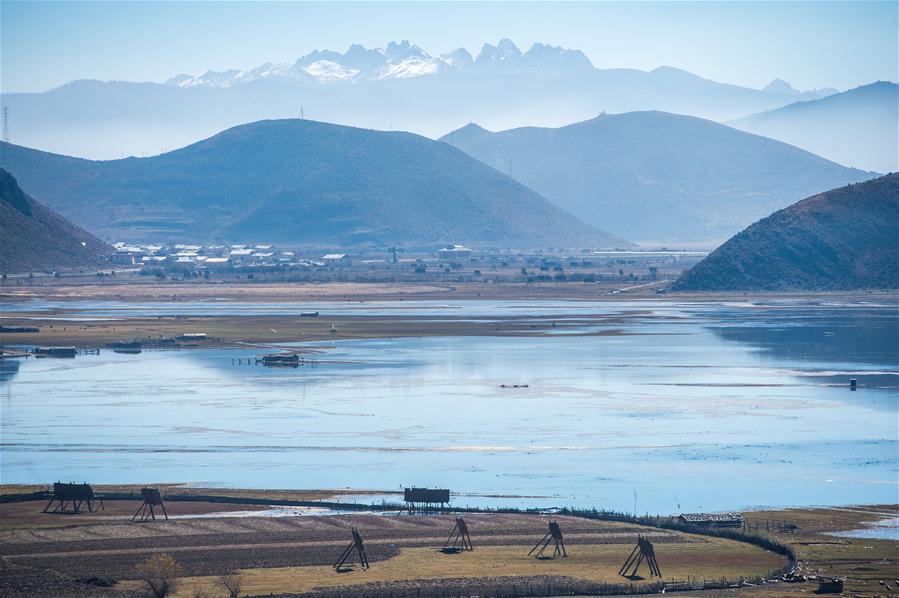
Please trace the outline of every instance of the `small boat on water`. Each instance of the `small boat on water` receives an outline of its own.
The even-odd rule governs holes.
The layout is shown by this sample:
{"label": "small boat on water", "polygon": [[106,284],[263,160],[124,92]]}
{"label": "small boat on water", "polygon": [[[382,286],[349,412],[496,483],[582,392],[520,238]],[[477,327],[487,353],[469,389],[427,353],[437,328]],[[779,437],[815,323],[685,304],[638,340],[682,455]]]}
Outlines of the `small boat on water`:
{"label": "small boat on water", "polygon": [[300,317],[318,317],[320,312],[316,311],[314,312],[302,312],[300,313]]}
{"label": "small boat on water", "polygon": [[298,367],[300,362],[299,355],[295,354],[277,353],[272,354],[265,354],[261,359],[257,359],[257,363],[261,363],[265,366]]}
{"label": "small boat on water", "polygon": [[78,352],[75,346],[50,346],[48,347],[35,347],[33,352],[35,356],[40,357],[74,358]]}

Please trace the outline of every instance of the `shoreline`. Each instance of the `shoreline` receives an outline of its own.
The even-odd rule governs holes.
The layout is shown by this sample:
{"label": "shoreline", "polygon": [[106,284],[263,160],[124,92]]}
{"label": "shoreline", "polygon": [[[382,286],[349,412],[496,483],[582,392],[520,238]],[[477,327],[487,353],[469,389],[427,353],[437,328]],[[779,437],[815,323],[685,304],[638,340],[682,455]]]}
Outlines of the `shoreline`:
{"label": "shoreline", "polygon": [[[3,312],[3,326],[36,327],[41,332],[0,332],[0,347],[39,345],[73,345],[88,349],[104,348],[111,343],[143,340],[148,348],[158,348],[158,340],[188,333],[206,333],[208,341],[173,343],[164,348],[185,349],[258,346],[259,350],[272,349],[302,352],[306,349],[276,346],[281,343],[302,343],[354,339],[467,336],[512,336],[525,337],[559,335],[617,336],[644,333],[628,330],[641,319],[671,322],[679,320],[654,311],[661,306],[706,305],[740,303],[761,310],[783,307],[840,307],[829,305],[837,301],[846,303],[845,308],[893,309],[899,302],[899,293],[864,293],[654,294],[609,294],[584,293],[584,285],[555,285],[545,296],[514,285],[497,286],[489,296],[452,286],[445,294],[433,295],[428,286],[423,292],[407,295],[402,293],[346,295],[346,288],[327,283],[323,293],[293,291],[317,285],[198,285],[131,285],[78,287],[78,293],[71,293],[72,287],[52,287],[62,294],[46,293],[44,289],[30,289],[12,300],[20,307],[29,301],[52,301],[60,304],[48,309],[25,309]],[[545,315],[507,314],[474,315],[456,314],[420,314],[399,309],[407,299],[439,306],[445,301],[557,301],[569,303],[574,313]],[[295,314],[273,315],[254,313],[214,314],[215,306],[200,315],[178,314],[174,307],[183,304],[187,308],[202,300],[221,306],[251,303],[255,308],[291,304],[327,304],[316,317],[303,316],[300,306]],[[100,311],[103,303],[147,303],[165,308],[161,314],[147,315],[119,314],[93,315],[91,308],[82,309],[78,302],[96,302]],[[630,303],[622,313],[577,313],[587,301],[602,304]],[[376,301],[386,313],[365,314],[366,301]],[[167,294],[172,289],[190,289],[190,295]],[[139,287],[156,290],[146,295],[134,292]],[[11,300],[5,290],[0,296],[0,303]],[[352,306],[361,313],[347,313],[346,306]],[[366,285],[347,284],[358,290]],[[400,313],[389,313],[395,306]],[[340,313],[329,314],[328,308]],[[378,285],[384,291],[390,286]]]}
{"label": "shoreline", "polygon": [[[338,489],[274,489],[194,486],[190,483],[163,482],[140,484],[91,484],[99,500],[140,500],[140,489],[146,487],[159,488],[165,499],[175,502],[213,502],[223,505],[250,505],[275,507],[341,505],[348,508],[368,508],[388,512],[403,508],[401,490],[342,488]],[[832,505],[818,504],[779,506],[753,506],[730,510],[751,518],[776,514],[785,516],[789,514],[810,511],[824,511],[845,512],[851,521],[853,515],[860,516],[859,521],[871,522],[883,518],[899,517],[899,503],[842,503]],[[0,484],[0,505],[46,500],[52,495],[53,483],[41,484],[12,484]],[[519,507],[506,506],[486,507],[450,506],[437,510],[448,512],[539,511],[566,510],[567,506]],[[527,495],[455,493],[457,500],[475,496],[498,499],[553,499],[549,497]],[[340,502],[341,497],[360,498],[383,498],[383,503]],[[647,517],[677,517],[680,512],[646,514]],[[847,531],[848,527],[832,531]]]}
{"label": "shoreline", "polygon": [[337,301],[471,300],[530,300],[619,301],[624,298],[681,301],[712,301],[758,299],[816,299],[851,298],[857,300],[879,298],[895,304],[899,301],[899,291],[881,290],[829,291],[718,291],[657,293],[653,287],[636,287],[617,284],[573,282],[497,283],[462,283],[444,284],[422,283],[314,282],[278,283],[184,283],[178,282],[168,283],[130,281],[98,284],[94,282],[85,284],[45,284],[28,286],[0,284],[0,302],[19,302],[35,299],[62,301],[88,300],[168,302],[173,303],[205,300],[224,301],[258,301],[267,303]]}
{"label": "shoreline", "polygon": [[[127,316],[112,318],[80,318],[57,311],[52,315],[21,315],[4,317],[4,325],[36,327],[40,332],[0,333],[0,348],[30,345],[76,345],[80,348],[105,348],[109,343],[143,340],[149,349],[167,349],[235,348],[256,346],[260,349],[282,349],[300,353],[316,351],[314,347],[276,347],[281,343],[305,343],[342,340],[425,337],[470,336],[544,336],[548,334],[581,334],[593,336],[617,336],[634,333],[625,331],[630,319],[650,315],[644,312],[622,315],[501,316],[486,318],[471,318],[463,316],[363,315],[324,315],[314,318],[299,316],[230,315],[212,316],[161,316],[153,317]],[[208,334],[208,340],[180,342],[169,347],[156,347],[154,343],[189,333]],[[586,329],[599,326],[604,329]]]}

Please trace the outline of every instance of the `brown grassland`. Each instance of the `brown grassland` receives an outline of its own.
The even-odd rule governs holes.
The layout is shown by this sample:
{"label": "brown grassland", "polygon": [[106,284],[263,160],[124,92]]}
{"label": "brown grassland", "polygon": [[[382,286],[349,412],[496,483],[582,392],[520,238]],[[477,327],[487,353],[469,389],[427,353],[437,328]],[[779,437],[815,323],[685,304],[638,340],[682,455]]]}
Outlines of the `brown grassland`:
{"label": "brown grassland", "polygon": [[[526,554],[531,548],[523,537],[517,543],[506,546],[478,546],[474,551],[450,555],[444,554],[432,547],[402,548],[397,556],[376,564],[366,571],[357,568],[338,575],[330,565],[250,569],[241,572],[245,591],[251,595],[259,595],[309,592],[319,588],[334,588],[358,584],[467,578],[500,577],[519,578],[524,585],[531,579],[537,587],[541,576],[566,576],[588,581],[609,582],[628,582],[618,576],[618,569],[632,548],[631,543],[607,544],[569,544],[567,558],[538,560]],[[762,576],[784,564],[782,558],[752,546],[722,539],[702,538],[697,541],[666,545],[659,553],[664,566],[663,572],[666,579],[685,579],[689,576],[710,579],[724,577],[736,579],[742,576]],[[215,595],[216,577],[193,577],[184,579],[177,596],[191,597],[197,590]],[[535,529],[534,539],[539,539],[541,530]],[[634,581],[638,585],[647,581]]]}
{"label": "brown grassland", "polygon": [[[170,498],[166,504],[174,519],[134,525],[128,521],[139,501],[107,501],[105,511],[77,516],[41,514],[42,502],[34,501],[3,505],[4,530],[2,535],[3,595],[83,595],[115,593],[139,595],[143,584],[136,579],[135,566],[156,553],[169,553],[185,568],[179,596],[192,596],[195,590],[216,595],[214,585],[220,575],[239,570],[247,595],[262,595],[383,582],[410,583],[420,580],[510,578],[525,582],[560,576],[603,581],[626,581],[617,576],[617,570],[633,546],[637,533],[645,533],[656,545],[664,575],[668,579],[758,576],[784,566],[785,558],[747,544],[624,523],[587,520],[573,517],[514,514],[466,514],[476,548],[472,554],[447,555],[438,551],[453,525],[453,516],[389,516],[368,514],[297,517],[227,517],[225,512],[245,506],[179,502]],[[353,525],[363,532],[372,568],[364,572],[358,567],[347,573],[335,573],[330,565],[348,542]],[[526,554],[543,534],[550,519],[557,520],[564,530],[569,558],[539,561]],[[117,584],[115,589],[95,587],[97,580]],[[44,519],[66,522],[51,528],[42,524]],[[203,516],[198,518],[177,518],[189,514]]]}
{"label": "brown grassland", "polygon": [[695,301],[714,301],[746,297],[788,299],[792,298],[853,299],[873,299],[896,300],[893,293],[855,291],[818,293],[805,291],[801,292],[756,293],[734,292],[671,293],[660,297],[653,286],[642,286],[631,283],[539,282],[506,282],[500,283],[470,282],[436,283],[420,282],[397,283],[389,282],[331,282],[173,281],[161,281],[133,276],[114,279],[76,283],[48,278],[32,283],[6,281],[0,285],[0,301],[9,302],[38,298],[49,300],[80,300],[185,302],[205,300],[274,302],[333,301],[387,301],[418,300],[517,299],[620,300],[623,296],[609,292],[629,289],[623,293],[626,297],[661,298],[668,296]]}
{"label": "brown grassland", "polygon": [[[574,517],[519,514],[467,514],[476,551],[450,555],[439,552],[453,524],[452,516],[393,516],[366,514],[272,517],[253,517],[252,512],[265,507],[266,499],[332,499],[350,491],[306,491],[212,490],[160,485],[167,497],[166,506],[173,519],[133,525],[128,520],[140,502],[133,500],[106,500],[105,511],[77,516],[42,514],[43,500],[0,504],[0,596],[139,596],[144,592],[134,567],[157,552],[172,555],[184,569],[177,596],[224,596],[216,582],[222,574],[238,571],[244,595],[263,595],[356,587],[416,588],[436,584],[463,589],[465,583],[485,580],[524,585],[568,578],[593,581],[631,583],[616,574],[640,532],[652,539],[665,580],[760,577],[787,564],[785,558],[747,543],[617,522],[589,520]],[[794,548],[802,574],[846,577],[848,596],[888,596],[899,575],[897,541],[836,537],[828,533],[856,529],[867,523],[899,515],[899,505],[840,508],[796,509],[746,514],[752,526]],[[372,568],[336,573],[330,565],[349,541],[349,528],[355,526],[363,533]],[[570,556],[566,559],[538,560],[526,555],[552,518],[561,524]],[[703,591],[702,596],[790,596],[811,593],[817,585],[810,582]],[[198,492],[257,500],[254,505],[177,501],[177,497]],[[796,530],[789,533],[766,529],[770,521],[794,523]],[[3,494],[33,491],[34,487],[4,487]],[[131,487],[109,486],[97,491],[126,493]],[[227,515],[242,510],[241,517]]]}
{"label": "brown grassland", "polygon": [[[205,332],[211,340],[179,344],[181,348],[194,348],[230,346],[253,346],[277,348],[278,343],[342,339],[441,336],[484,336],[507,335],[522,336],[543,334],[548,330],[576,329],[591,325],[609,327],[602,330],[583,333],[594,335],[619,335],[625,318],[602,316],[559,317],[548,323],[545,318],[503,318],[490,322],[474,322],[461,318],[440,318],[405,316],[324,316],[317,318],[294,316],[204,316],[185,318],[166,317],[158,318],[129,317],[120,319],[67,322],[43,318],[36,313],[29,319],[14,317],[4,318],[4,324],[39,327],[39,333],[0,334],[0,344],[49,345],[74,345],[80,348],[100,348],[111,342],[172,337],[186,333]],[[56,312],[53,317],[65,314]],[[315,353],[314,348],[305,351]]]}

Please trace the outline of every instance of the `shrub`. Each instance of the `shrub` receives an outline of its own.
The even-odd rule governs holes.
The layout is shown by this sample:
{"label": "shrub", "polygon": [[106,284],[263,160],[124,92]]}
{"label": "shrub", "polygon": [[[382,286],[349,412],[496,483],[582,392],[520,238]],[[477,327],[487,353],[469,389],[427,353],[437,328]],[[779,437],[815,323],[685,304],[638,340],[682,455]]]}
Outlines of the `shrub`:
{"label": "shrub", "polygon": [[228,593],[229,598],[238,598],[242,583],[240,575],[236,572],[232,572],[221,576],[218,581],[219,585]]}
{"label": "shrub", "polygon": [[137,565],[136,570],[140,579],[147,584],[152,595],[156,598],[165,598],[173,592],[177,584],[177,579],[182,573],[182,568],[172,556],[165,554],[155,554],[147,560]]}

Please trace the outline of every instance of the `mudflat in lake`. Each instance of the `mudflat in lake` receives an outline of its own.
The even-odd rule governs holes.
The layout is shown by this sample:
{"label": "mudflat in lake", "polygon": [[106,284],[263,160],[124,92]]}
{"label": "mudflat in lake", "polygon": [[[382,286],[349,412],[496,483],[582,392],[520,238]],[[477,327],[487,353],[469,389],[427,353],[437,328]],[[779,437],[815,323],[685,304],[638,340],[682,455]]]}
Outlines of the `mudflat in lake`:
{"label": "mudflat in lake", "polygon": [[[440,337],[317,342],[319,364],[287,369],[254,365],[259,348],[153,351],[128,356],[106,351],[69,360],[37,359],[0,361],[2,483],[45,483],[60,479],[103,483],[190,482],[200,485],[269,488],[373,488],[391,490],[410,485],[450,487],[460,505],[585,506],[633,511],[660,513],[806,505],[897,502],[899,320],[894,304],[771,304],[656,301],[548,302],[459,301],[454,303],[420,302],[331,303],[266,306],[211,302],[185,305],[66,302],[63,306],[28,301],[15,307],[26,311],[65,306],[77,319],[161,314],[282,313],[321,311],[322,316],[349,312],[363,316],[385,313],[479,318],[604,313],[621,314],[628,321],[613,325],[623,335],[591,336],[596,325],[533,337]],[[849,378],[858,379],[858,391],[849,391]]]}

